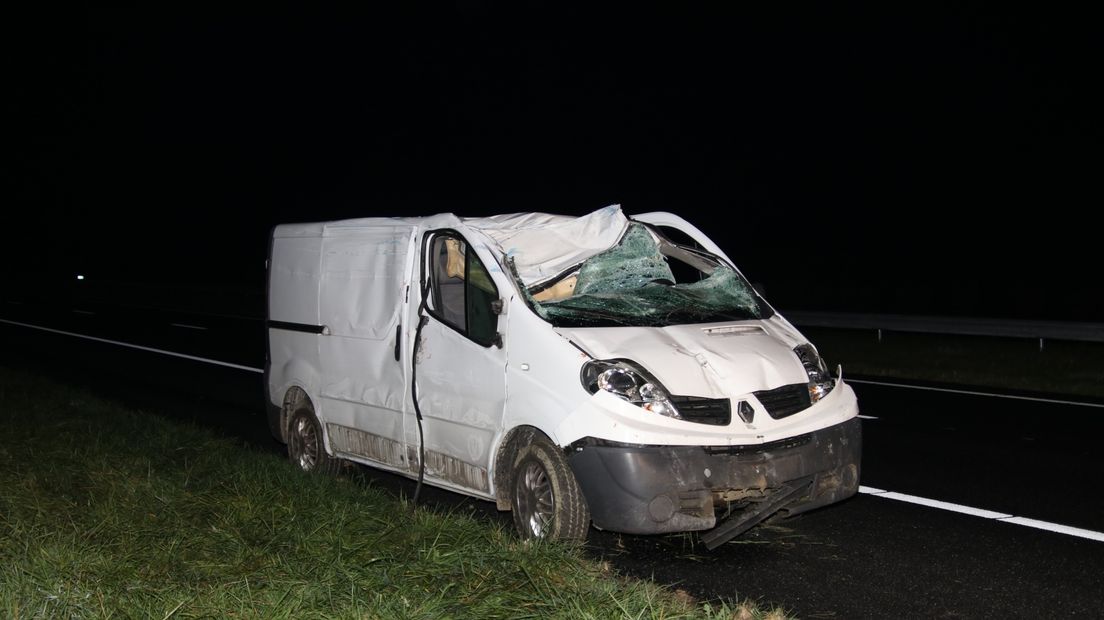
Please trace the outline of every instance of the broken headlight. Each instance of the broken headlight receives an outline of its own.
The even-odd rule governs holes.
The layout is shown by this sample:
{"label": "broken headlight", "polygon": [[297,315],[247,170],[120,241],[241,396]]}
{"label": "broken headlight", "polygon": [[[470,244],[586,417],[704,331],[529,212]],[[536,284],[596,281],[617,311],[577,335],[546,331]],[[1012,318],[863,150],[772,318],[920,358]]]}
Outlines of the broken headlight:
{"label": "broken headlight", "polygon": [[667,392],[660,383],[640,368],[628,362],[594,360],[582,365],[581,380],[584,388],[591,394],[595,393],[600,389],[653,413],[677,419],[682,419],[677,410],[670,400]]}
{"label": "broken headlight", "polygon": [[811,343],[807,343],[794,348],[794,352],[801,362],[808,376],[808,386],[811,402],[816,403],[830,392],[835,385],[835,380],[830,374],[825,363]]}

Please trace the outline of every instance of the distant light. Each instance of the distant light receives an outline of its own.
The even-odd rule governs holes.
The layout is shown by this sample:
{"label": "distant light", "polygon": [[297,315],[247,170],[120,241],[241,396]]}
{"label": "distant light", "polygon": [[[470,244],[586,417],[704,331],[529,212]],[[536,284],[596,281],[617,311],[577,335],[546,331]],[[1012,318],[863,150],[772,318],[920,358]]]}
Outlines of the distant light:
{"label": "distant light", "polygon": [[77,280],[83,280],[85,279],[83,275],[78,274],[76,277]]}

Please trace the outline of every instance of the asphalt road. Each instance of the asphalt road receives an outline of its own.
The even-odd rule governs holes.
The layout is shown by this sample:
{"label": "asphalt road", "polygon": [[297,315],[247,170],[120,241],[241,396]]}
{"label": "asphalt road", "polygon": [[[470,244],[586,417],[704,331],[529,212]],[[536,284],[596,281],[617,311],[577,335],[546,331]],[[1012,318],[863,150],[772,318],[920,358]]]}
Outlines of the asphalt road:
{"label": "asphalt road", "polygon": [[[702,599],[752,599],[782,605],[801,618],[863,618],[918,617],[981,618],[1100,617],[1104,614],[1104,543],[1068,535],[862,494],[844,503],[761,527],[709,553],[689,535],[639,537],[592,531],[587,549],[626,574],[654,579]],[[1104,495],[1099,492],[1104,463],[1096,446],[1104,426],[1104,409],[860,384],[854,384],[865,420],[862,485],[1104,533]],[[0,322],[0,364],[36,369],[85,386],[135,406],[203,424],[257,449],[281,450],[268,435],[263,415],[261,374],[248,369],[262,366],[264,336],[257,323],[231,317],[203,317],[88,307],[51,311],[11,304],[0,309],[0,318],[226,362],[243,368],[224,366]],[[505,519],[491,504],[436,490],[425,494],[426,501],[469,509],[492,519]],[[402,478],[368,472],[374,482],[410,494],[413,484]]]}

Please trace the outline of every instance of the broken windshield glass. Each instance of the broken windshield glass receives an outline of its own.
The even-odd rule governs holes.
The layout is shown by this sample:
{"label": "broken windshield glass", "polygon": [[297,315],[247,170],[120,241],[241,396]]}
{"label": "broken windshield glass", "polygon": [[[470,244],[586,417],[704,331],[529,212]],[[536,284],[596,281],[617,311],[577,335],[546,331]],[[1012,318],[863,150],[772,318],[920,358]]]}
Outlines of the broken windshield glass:
{"label": "broken windshield glass", "polygon": [[[643,224],[633,223],[617,245],[583,262],[577,270],[530,292],[530,300],[538,314],[555,325],[565,327],[626,325],[656,326],[765,318],[771,311],[737,272],[710,255],[678,246],[655,236]],[[685,279],[676,280],[675,272]]]}

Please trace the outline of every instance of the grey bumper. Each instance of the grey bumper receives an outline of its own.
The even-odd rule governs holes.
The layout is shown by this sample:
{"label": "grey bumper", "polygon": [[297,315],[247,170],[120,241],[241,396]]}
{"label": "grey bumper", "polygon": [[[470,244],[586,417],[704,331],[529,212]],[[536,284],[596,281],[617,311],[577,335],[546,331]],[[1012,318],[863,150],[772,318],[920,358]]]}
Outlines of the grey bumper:
{"label": "grey bumper", "polygon": [[586,438],[569,447],[568,460],[587,500],[594,525],[600,528],[632,534],[648,534],[711,529],[718,522],[717,508],[723,511],[731,500],[742,498],[761,498],[793,481],[813,477],[808,490],[785,506],[787,513],[793,515],[846,499],[857,492],[860,474],[861,448],[861,421],[855,418],[843,423],[800,436],[763,445],[724,447],[672,446],[633,446]]}

